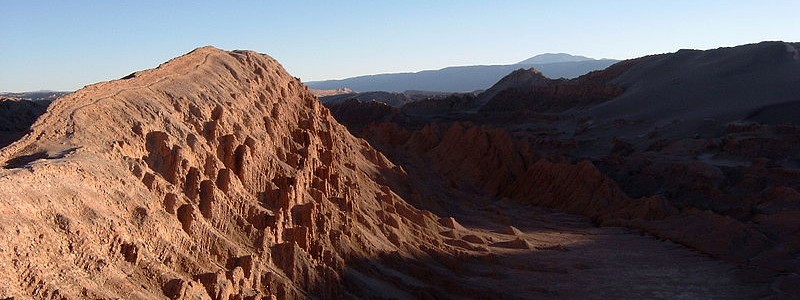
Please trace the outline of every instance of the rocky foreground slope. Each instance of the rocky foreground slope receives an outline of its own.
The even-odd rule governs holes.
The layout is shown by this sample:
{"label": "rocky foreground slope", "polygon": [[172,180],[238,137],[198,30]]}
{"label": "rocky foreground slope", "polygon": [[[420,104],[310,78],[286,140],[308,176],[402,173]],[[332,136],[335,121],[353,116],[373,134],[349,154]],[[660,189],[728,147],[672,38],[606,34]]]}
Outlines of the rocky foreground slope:
{"label": "rocky foreground slope", "polygon": [[453,254],[453,247],[443,244],[437,217],[406,204],[391,189],[406,175],[363,141],[350,136],[330,115],[297,79],[290,76],[272,58],[251,52],[228,52],[203,47],[154,69],[128,75],[125,79],[89,86],[54,103],[24,138],[0,152],[4,167],[0,180],[0,230],[7,241],[0,246],[1,295],[43,298],[193,298],[198,297],[256,299],[261,297],[304,298],[313,295],[325,298],[338,298],[359,292],[339,286],[348,260],[356,258],[367,260],[378,255],[419,256],[429,249]]}
{"label": "rocky foreground slope", "polygon": [[[554,298],[577,299],[708,298],[731,299],[791,296],[793,285],[762,268],[736,265],[697,254],[677,244],[621,228],[595,227],[591,219],[530,205],[547,206],[589,215],[596,220],[626,220],[632,222],[664,217],[658,208],[665,200],[634,201],[589,163],[573,164],[550,163],[503,131],[455,124],[447,127],[426,126],[418,134],[389,124],[368,126],[382,137],[381,148],[403,166],[391,162],[366,141],[352,136],[310,92],[269,56],[247,51],[227,52],[206,46],[147,71],[133,73],[119,80],[92,85],[55,101],[20,140],[0,150],[0,233],[6,239],[0,246],[0,298],[69,299],[73,298],[178,299],[519,299]],[[616,216],[619,207],[629,207],[632,214]]]}

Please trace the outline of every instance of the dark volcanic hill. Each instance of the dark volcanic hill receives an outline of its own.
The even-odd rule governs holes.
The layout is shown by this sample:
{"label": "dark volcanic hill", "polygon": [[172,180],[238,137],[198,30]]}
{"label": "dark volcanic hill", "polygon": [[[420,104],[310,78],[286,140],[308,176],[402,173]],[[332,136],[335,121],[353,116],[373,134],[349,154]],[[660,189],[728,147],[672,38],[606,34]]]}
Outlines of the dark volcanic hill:
{"label": "dark volcanic hill", "polygon": [[409,73],[383,74],[362,76],[338,80],[316,81],[304,83],[312,88],[325,90],[330,89],[349,88],[358,91],[376,91],[399,92],[411,90],[442,92],[470,92],[487,89],[505,75],[519,68],[535,68],[550,78],[574,78],[592,71],[603,69],[619,61],[606,59],[598,60],[589,59],[583,60],[575,58],[571,61],[555,62],[545,58],[538,58],[544,63],[530,63],[522,62],[511,65],[495,65],[450,67],[438,70],[432,70]]}
{"label": "dark volcanic hill", "polygon": [[[626,72],[615,77],[610,84],[624,88],[625,93],[611,101],[592,108],[581,114],[599,120],[608,121],[620,118],[645,122],[653,129],[667,126],[671,128],[668,134],[687,135],[697,133],[708,133],[707,123],[725,124],[729,122],[746,120],[765,108],[800,101],[800,57],[798,53],[799,43],[765,42],[756,44],[705,51],[682,50],[672,54],[651,56],[643,58]],[[630,134],[642,134],[641,130]]]}

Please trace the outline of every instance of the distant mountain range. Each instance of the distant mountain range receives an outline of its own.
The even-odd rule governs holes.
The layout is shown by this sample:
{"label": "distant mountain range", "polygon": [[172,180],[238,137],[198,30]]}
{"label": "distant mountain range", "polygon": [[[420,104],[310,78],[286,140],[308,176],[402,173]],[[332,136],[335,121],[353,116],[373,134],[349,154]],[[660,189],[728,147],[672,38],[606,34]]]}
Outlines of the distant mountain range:
{"label": "distant mountain range", "polygon": [[592,71],[604,69],[619,61],[612,59],[596,59],[562,53],[548,53],[535,56],[515,64],[507,65],[484,65],[449,67],[437,70],[429,70],[412,73],[393,73],[361,76],[338,80],[315,81],[305,82],[306,85],[314,89],[325,90],[348,88],[357,91],[376,91],[399,92],[410,90],[441,92],[470,92],[487,89],[506,75],[518,69],[535,68],[548,78],[574,78]]}
{"label": "distant mountain range", "polygon": [[43,91],[19,92],[0,92],[0,97],[15,98],[23,99],[33,101],[52,101],[71,92],[63,91],[57,91],[41,90]]}
{"label": "distant mountain range", "polygon": [[541,54],[522,61],[516,64],[545,64],[556,63],[571,62],[590,61],[595,59],[583,56],[573,55],[565,53],[544,53],[546,54]]}

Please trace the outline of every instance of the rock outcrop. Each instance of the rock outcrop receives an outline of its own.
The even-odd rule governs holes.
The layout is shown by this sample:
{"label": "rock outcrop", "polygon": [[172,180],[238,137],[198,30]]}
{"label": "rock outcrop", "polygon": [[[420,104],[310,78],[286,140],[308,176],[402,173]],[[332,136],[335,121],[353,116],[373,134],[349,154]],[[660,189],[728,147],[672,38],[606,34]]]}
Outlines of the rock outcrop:
{"label": "rock outcrop", "polygon": [[604,71],[596,71],[574,79],[550,79],[545,77],[539,72],[533,69],[521,69],[511,73],[485,92],[478,96],[478,105],[481,112],[512,112],[522,110],[538,112],[561,112],[566,110],[583,108],[602,103],[620,95],[625,91],[622,87],[612,84],[609,81],[628,68],[635,64],[635,60],[615,64]]}

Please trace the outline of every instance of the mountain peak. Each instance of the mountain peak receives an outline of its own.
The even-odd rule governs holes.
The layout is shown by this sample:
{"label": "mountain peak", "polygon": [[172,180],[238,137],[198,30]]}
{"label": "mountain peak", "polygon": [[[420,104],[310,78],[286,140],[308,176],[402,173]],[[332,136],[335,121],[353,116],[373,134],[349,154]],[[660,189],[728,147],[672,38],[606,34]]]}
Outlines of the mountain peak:
{"label": "mountain peak", "polygon": [[534,56],[530,58],[517,63],[518,64],[546,64],[551,63],[574,62],[594,60],[596,59],[583,56],[569,54],[567,53],[545,53]]}
{"label": "mountain peak", "polygon": [[540,71],[534,68],[521,68],[512,72],[508,75],[501,79],[497,84],[502,84],[510,82],[517,83],[524,82],[525,84],[534,82],[539,80],[548,79]]}

